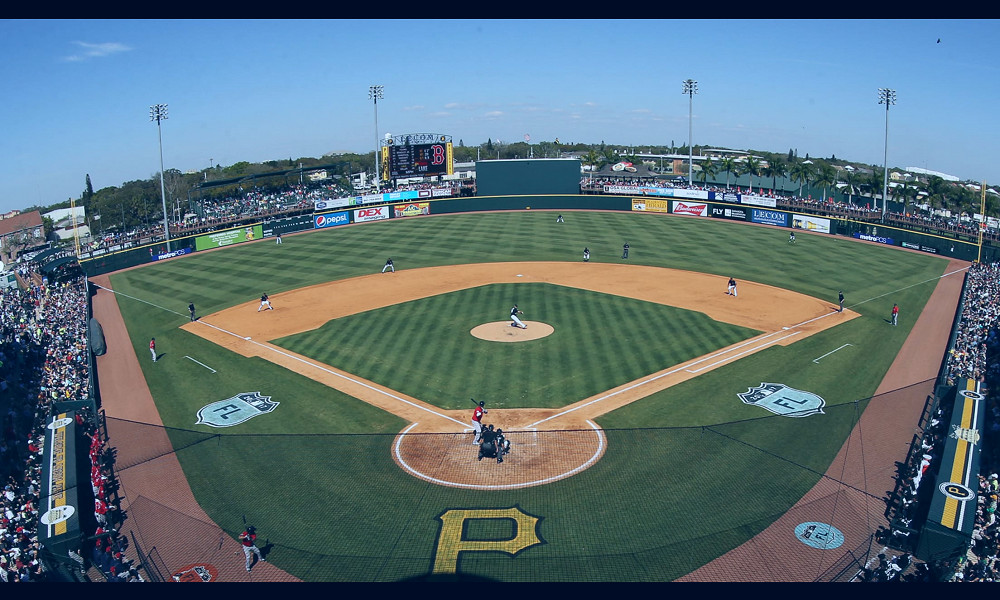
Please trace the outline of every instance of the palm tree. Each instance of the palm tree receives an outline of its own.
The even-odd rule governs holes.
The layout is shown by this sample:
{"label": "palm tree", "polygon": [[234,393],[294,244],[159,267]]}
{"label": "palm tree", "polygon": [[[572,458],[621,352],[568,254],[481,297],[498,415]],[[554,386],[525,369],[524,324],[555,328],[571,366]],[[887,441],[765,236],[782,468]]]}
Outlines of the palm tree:
{"label": "palm tree", "polygon": [[799,182],[798,196],[800,199],[802,195],[803,183],[807,186],[812,174],[811,166],[803,162],[796,162],[789,168],[789,174],[793,181]]}
{"label": "palm tree", "polygon": [[727,180],[726,185],[727,191],[729,188],[729,178],[730,174],[737,171],[737,166],[735,160],[730,156],[726,156],[719,161],[718,167],[727,173]]}
{"label": "palm tree", "polygon": [[818,185],[823,185],[824,192],[822,200],[825,202],[828,197],[828,188],[836,183],[837,177],[837,172],[833,167],[826,163],[821,163],[819,166],[815,176],[815,183]]}
{"label": "palm tree", "polygon": [[699,166],[701,167],[699,178],[702,183],[706,183],[708,177],[714,178],[717,172],[718,166],[714,162],[711,157],[707,157]]}
{"label": "palm tree", "polygon": [[[872,198],[872,208],[877,208],[878,204],[876,200],[876,196],[881,190],[884,183],[884,179],[883,175],[875,171],[874,171],[865,177],[865,184],[869,189],[870,194]],[[885,199],[883,199],[883,209],[885,206]]]}
{"label": "palm tree", "polygon": [[941,178],[937,176],[930,176],[927,182],[926,189],[928,196],[928,202],[932,207],[945,208],[948,200],[948,196],[947,183]]}
{"label": "palm tree", "polygon": [[595,150],[592,147],[587,154],[583,158],[584,164],[590,166],[590,178],[592,182],[593,172],[598,164],[601,162],[601,158]]}
{"label": "palm tree", "polygon": [[783,160],[779,157],[775,156],[770,160],[768,162],[768,166],[762,170],[763,176],[768,176],[772,177],[772,193],[776,186],[776,179],[779,177],[785,177],[787,174],[787,166]]}
{"label": "palm tree", "polygon": [[858,192],[857,179],[853,170],[845,170],[844,180],[845,186],[845,190],[849,197],[849,204],[853,205],[853,195]]}
{"label": "palm tree", "polygon": [[760,176],[760,161],[751,155],[748,155],[743,163],[742,171],[750,176],[750,183],[749,192],[752,193],[753,187],[753,178],[756,176]]}

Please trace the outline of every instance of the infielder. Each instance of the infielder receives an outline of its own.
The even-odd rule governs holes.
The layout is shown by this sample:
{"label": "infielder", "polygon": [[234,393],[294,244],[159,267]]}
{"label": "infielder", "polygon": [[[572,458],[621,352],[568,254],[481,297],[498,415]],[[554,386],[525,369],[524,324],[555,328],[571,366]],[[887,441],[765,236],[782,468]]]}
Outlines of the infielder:
{"label": "infielder", "polygon": [[588,247],[585,247],[584,251],[583,252],[583,258],[584,262],[589,262],[590,256],[590,252]]}
{"label": "infielder", "polygon": [[261,562],[266,562],[266,559],[262,556],[261,551],[255,546],[256,535],[254,526],[249,526],[245,531],[240,534],[239,538],[245,555],[247,572],[251,572],[251,558],[254,553],[257,557]]}
{"label": "infielder", "polygon": [[273,310],[268,295],[265,293],[263,293],[260,300],[261,303],[257,310],[259,312],[265,308]]}
{"label": "infielder", "polygon": [[391,258],[388,258],[382,270],[382,273],[386,272],[387,269],[394,273],[394,267],[393,262]]}
{"label": "infielder", "polygon": [[626,242],[623,246],[623,252],[622,259],[628,259],[629,255],[629,251],[630,247],[628,243]]}
{"label": "infielder", "polygon": [[481,420],[484,414],[489,413],[484,407],[484,402],[480,401],[478,405],[475,409],[472,418],[472,425],[475,433],[473,443],[475,445],[479,445],[482,433],[482,425]]}
{"label": "infielder", "polygon": [[517,305],[515,304],[512,308],[510,312],[510,317],[512,321],[509,326],[525,329],[528,327],[520,320],[517,315],[524,313],[519,310]]}
{"label": "infielder", "polygon": [[728,283],[728,289],[727,294],[732,295],[730,296],[737,297],[737,286],[736,282],[734,278],[730,277]]}

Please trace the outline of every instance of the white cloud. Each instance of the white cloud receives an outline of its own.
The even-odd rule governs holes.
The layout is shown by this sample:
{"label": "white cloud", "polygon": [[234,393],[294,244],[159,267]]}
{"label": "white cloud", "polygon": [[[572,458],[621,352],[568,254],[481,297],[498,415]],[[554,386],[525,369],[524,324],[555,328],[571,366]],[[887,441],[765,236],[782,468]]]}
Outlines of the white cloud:
{"label": "white cloud", "polygon": [[408,111],[423,110],[425,107],[422,105],[412,105],[414,106],[403,107],[402,110],[404,111]]}
{"label": "white cloud", "polygon": [[505,114],[501,111],[491,111],[484,114],[484,117],[491,118],[498,118],[503,116]]}
{"label": "white cloud", "polygon": [[78,53],[65,57],[64,60],[72,62],[84,61],[91,58],[95,58],[107,56],[121,52],[131,51],[132,48],[123,44],[115,42],[102,43],[96,44],[76,41],[71,43],[81,48]]}

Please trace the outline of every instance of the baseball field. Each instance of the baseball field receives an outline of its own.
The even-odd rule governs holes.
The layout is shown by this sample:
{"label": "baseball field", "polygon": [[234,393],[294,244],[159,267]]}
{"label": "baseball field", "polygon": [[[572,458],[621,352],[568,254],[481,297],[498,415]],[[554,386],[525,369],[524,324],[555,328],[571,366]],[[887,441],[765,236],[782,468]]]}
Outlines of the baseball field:
{"label": "baseball field", "polygon": [[[961,264],[934,256],[804,232],[790,245],[786,229],[663,215],[563,211],[564,224],[553,213],[531,210],[397,219],[314,231],[204,252],[96,278],[95,314],[104,327],[110,351],[98,359],[101,389],[129,516],[126,526],[169,574],[211,573],[214,581],[393,581],[431,579],[522,581],[814,581],[871,538],[926,395],[926,384],[940,364],[964,271]],[[482,421],[504,429],[514,448],[503,463],[478,459],[471,432],[472,398],[490,410]],[[246,521],[256,525],[267,561],[246,573],[236,537]],[[512,305],[522,309],[525,330],[508,327]],[[893,302],[901,308],[897,327],[888,322]],[[259,310],[261,293],[269,293],[273,310]],[[153,364],[147,344],[155,336],[159,360]],[[729,276],[738,280],[737,296],[726,294]],[[379,272],[389,256],[397,272]],[[196,304],[198,321],[188,318],[189,302]]]}

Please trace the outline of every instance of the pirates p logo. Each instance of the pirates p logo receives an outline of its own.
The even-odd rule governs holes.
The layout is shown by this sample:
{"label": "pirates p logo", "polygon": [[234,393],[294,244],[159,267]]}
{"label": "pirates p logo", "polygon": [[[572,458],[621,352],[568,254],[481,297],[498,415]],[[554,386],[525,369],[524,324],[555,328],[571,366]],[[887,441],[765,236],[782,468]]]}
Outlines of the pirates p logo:
{"label": "pirates p logo", "polygon": [[230,398],[212,403],[201,408],[197,413],[198,419],[196,424],[204,424],[218,428],[235,426],[257,416],[273,411],[280,403],[271,401],[269,396],[261,396],[259,392],[244,392]]}
{"label": "pirates p logo", "polygon": [[779,415],[791,417],[804,417],[816,414],[823,414],[822,408],[825,404],[825,400],[813,393],[795,389],[780,383],[770,383],[762,382],[759,386],[749,388],[747,392],[738,394],[739,398],[746,404],[760,407]]}

